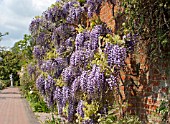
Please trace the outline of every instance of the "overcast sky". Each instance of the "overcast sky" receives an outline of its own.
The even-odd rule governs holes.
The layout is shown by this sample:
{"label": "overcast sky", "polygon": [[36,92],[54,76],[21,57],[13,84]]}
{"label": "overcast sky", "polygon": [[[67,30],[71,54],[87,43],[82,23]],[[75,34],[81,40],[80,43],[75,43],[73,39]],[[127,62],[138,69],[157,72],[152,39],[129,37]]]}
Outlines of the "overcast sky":
{"label": "overcast sky", "polygon": [[0,42],[0,46],[12,47],[16,41],[23,39],[24,34],[29,34],[29,25],[32,19],[36,16],[41,15],[43,11],[47,10],[50,5],[56,2],[56,0],[0,0],[0,31],[2,34],[6,32],[9,32],[9,35],[3,37],[1,41]]}

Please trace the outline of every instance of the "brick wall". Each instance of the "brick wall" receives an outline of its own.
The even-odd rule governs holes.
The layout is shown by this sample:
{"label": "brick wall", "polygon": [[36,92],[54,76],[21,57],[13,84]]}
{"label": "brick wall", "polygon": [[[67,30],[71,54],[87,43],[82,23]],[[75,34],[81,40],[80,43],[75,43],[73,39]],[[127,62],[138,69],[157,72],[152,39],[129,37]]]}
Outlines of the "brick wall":
{"label": "brick wall", "polygon": [[[127,59],[126,60],[126,65],[125,69],[121,71],[121,75],[122,81],[119,88],[120,88],[123,99],[123,100],[128,101],[129,107],[125,111],[130,113],[138,115],[139,117],[143,122],[144,123],[149,123],[147,122],[154,123],[152,122],[157,123],[161,122],[160,116],[158,114],[154,114],[159,106],[162,99],[164,99],[164,95],[168,92],[168,88],[170,87],[170,72],[168,72],[168,69],[170,69],[170,61],[169,63],[170,58],[165,58],[161,60],[161,59],[156,62],[152,62],[152,63],[148,60],[146,52],[147,51],[146,46],[145,44],[139,42],[137,47],[134,53],[133,54],[129,54]],[[104,22],[110,27],[112,28],[113,32],[116,32],[117,30],[124,20],[124,17],[120,17],[116,16],[118,15],[117,11],[122,11],[122,9],[117,5],[119,4],[118,0],[115,0],[114,4],[109,1],[103,1],[101,8],[100,15],[100,19]],[[139,69],[136,68],[139,67]]]}

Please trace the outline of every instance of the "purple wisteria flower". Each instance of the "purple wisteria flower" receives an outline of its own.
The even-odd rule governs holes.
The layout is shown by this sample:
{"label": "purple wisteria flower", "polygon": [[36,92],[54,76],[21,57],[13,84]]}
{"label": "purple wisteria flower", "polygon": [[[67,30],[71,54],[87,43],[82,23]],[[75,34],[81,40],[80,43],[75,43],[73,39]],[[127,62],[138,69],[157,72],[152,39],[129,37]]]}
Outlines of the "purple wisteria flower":
{"label": "purple wisteria flower", "polygon": [[84,113],[83,109],[84,107],[83,102],[84,101],[80,100],[77,106],[77,112],[83,119],[84,117]]}

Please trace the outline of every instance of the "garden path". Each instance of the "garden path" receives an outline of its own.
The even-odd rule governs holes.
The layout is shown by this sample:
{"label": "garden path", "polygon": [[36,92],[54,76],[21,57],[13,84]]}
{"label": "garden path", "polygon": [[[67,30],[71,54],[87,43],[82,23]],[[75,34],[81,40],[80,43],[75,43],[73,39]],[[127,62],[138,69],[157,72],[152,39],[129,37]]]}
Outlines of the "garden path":
{"label": "garden path", "polygon": [[22,97],[18,88],[14,87],[10,87],[0,91],[0,124],[39,124],[39,123],[36,118],[34,114],[31,110],[26,100]]}

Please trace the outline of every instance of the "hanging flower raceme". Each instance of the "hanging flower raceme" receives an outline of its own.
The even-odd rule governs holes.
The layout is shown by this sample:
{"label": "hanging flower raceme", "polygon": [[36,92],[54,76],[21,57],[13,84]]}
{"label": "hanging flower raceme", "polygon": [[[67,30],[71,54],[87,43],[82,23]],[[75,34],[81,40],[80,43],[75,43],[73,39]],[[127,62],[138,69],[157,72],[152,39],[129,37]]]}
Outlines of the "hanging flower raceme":
{"label": "hanging flower raceme", "polygon": [[60,114],[61,115],[63,111],[62,108],[63,110],[63,98],[62,89],[58,87],[56,87],[56,89],[54,91],[54,100],[57,101],[58,114]]}
{"label": "hanging flower raceme", "polygon": [[42,95],[45,95],[45,79],[43,75],[41,75],[37,78],[36,82],[36,86],[38,90],[39,90]]}
{"label": "hanging flower raceme", "polygon": [[36,66],[32,64],[29,64],[28,67],[28,72],[31,77],[32,75],[33,74],[36,72]]}
{"label": "hanging flower raceme", "polygon": [[84,117],[84,112],[83,108],[84,108],[83,102],[84,101],[80,100],[77,106],[77,112],[83,119]]}
{"label": "hanging flower raceme", "polygon": [[108,65],[112,67],[115,65],[118,65],[116,66],[120,67],[125,65],[125,59],[127,55],[126,54],[126,48],[125,47],[121,47],[117,45],[112,45],[114,44],[107,43],[105,48],[105,52],[108,58],[107,61],[108,61]]}

